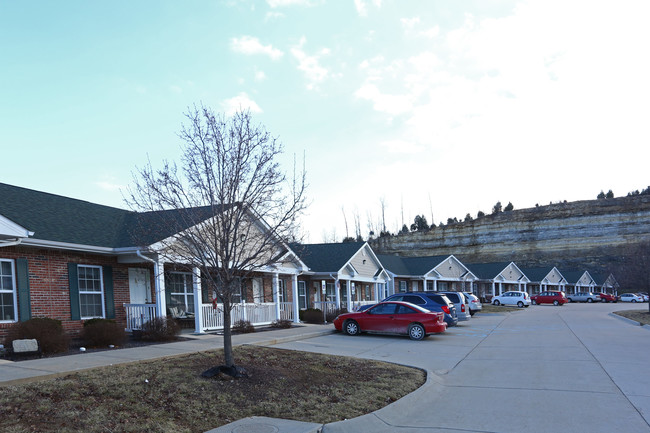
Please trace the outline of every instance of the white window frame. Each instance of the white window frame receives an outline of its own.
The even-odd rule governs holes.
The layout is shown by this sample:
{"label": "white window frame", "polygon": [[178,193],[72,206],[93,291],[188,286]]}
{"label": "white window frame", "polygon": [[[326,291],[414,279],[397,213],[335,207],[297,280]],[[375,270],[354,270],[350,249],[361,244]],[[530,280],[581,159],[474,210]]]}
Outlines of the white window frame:
{"label": "white window frame", "polygon": [[307,285],[305,281],[298,281],[298,304],[300,308],[301,300],[304,300],[304,309],[308,308],[308,302]]}
{"label": "white window frame", "polygon": [[[182,296],[184,301],[185,307],[186,308],[185,312],[194,313],[194,299],[193,274],[190,272],[186,272],[173,271],[169,272],[170,279],[172,275],[183,275],[183,292],[175,292],[171,290],[176,288],[174,284],[170,284],[169,291],[170,289],[170,296]],[[188,302],[188,296],[192,296],[191,302]]]}
{"label": "white window frame", "polygon": [[[88,265],[78,264],[77,267],[77,280],[79,295],[79,306],[80,314],[83,310],[82,305],[82,295],[99,295],[101,300],[101,304],[102,312],[101,316],[85,316],[81,315],[81,320],[85,320],[95,318],[106,318],[105,295],[103,276],[103,271],[102,266],[94,265]],[[83,290],[81,286],[81,274],[80,270],[83,268],[99,269],[99,283],[100,291],[95,291]]]}
{"label": "white window frame", "polygon": [[286,299],[287,298],[286,293],[286,284],[285,280],[279,278],[278,281],[278,302],[281,303],[287,302]]}
{"label": "white window frame", "polygon": [[[18,318],[17,303],[17,294],[16,273],[16,269],[14,261],[9,259],[0,259],[0,263],[9,263],[11,267],[11,273],[9,276],[11,279],[11,289],[2,288],[0,285],[0,293],[4,294],[8,293],[12,293],[13,303],[13,314],[14,320],[0,320],[0,323],[13,323],[17,322]],[[7,277],[4,275],[0,274],[1,277]]]}
{"label": "white window frame", "polygon": [[399,281],[399,285],[398,287],[399,293],[403,293],[408,292],[408,285],[407,281],[403,280],[401,280]]}

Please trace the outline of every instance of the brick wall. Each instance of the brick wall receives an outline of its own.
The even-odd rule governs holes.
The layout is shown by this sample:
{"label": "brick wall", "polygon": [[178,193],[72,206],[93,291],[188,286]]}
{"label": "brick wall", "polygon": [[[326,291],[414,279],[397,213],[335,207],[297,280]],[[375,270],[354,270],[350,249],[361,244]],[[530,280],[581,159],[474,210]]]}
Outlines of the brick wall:
{"label": "brick wall", "polygon": [[[70,295],[68,277],[68,263],[103,266],[111,266],[113,271],[114,298],[116,321],[125,325],[125,312],[122,305],[130,300],[128,273],[128,267],[151,268],[150,264],[139,263],[134,265],[119,264],[115,257],[58,250],[34,248],[19,246],[13,247],[0,248],[0,259],[14,259],[23,258],[28,260],[29,281],[31,302],[31,317],[46,317],[62,321],[65,331],[73,335],[79,332],[83,325],[83,320],[71,321]],[[0,339],[4,339],[11,324],[4,323],[0,325]],[[19,307],[22,300],[18,298]]]}

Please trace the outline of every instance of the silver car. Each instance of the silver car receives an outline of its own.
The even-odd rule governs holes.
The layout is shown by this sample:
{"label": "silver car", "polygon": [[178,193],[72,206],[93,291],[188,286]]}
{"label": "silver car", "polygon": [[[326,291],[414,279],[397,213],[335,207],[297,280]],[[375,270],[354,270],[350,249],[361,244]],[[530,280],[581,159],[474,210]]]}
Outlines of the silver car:
{"label": "silver car", "polygon": [[449,300],[455,305],[458,319],[458,321],[468,321],[471,317],[469,306],[469,302],[462,292],[444,291],[446,292],[438,292],[446,295]]}
{"label": "silver car", "polygon": [[463,292],[469,302],[469,308],[471,317],[472,316],[477,312],[481,311],[482,309],[482,304],[479,299],[478,297],[471,293]]}
{"label": "silver car", "polygon": [[498,296],[492,297],[492,304],[496,306],[501,305],[515,305],[521,308],[528,307],[531,303],[530,297],[527,292],[517,291],[508,291]]}

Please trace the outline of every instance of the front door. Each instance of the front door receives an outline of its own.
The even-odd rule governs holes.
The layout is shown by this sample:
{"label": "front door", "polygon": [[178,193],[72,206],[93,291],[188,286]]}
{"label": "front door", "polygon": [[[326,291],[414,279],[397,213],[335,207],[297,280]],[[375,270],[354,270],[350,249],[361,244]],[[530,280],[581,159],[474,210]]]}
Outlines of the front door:
{"label": "front door", "polygon": [[257,278],[252,279],[253,297],[253,302],[256,303],[263,303],[264,301],[263,290],[262,280]]}
{"label": "front door", "polygon": [[151,301],[151,291],[150,272],[148,269],[134,268],[128,268],[130,296],[130,303],[135,304],[143,304]]}

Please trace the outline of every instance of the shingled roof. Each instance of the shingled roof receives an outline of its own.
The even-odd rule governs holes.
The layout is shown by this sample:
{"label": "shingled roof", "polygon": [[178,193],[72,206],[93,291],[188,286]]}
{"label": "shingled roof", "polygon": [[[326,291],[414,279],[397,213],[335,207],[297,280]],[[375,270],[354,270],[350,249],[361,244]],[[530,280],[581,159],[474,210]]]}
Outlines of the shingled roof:
{"label": "shingled roof", "polygon": [[377,255],[380,261],[387,270],[396,275],[405,276],[420,276],[425,275],[450,256],[448,255],[431,256],[421,257],[403,257],[392,255]]}
{"label": "shingled roof", "polygon": [[196,224],[212,215],[210,207],[204,207],[141,213],[97,204],[52,194],[0,183],[0,214],[15,223],[33,232],[33,239],[110,248],[128,247],[150,245],[175,233]]}
{"label": "shingled roof", "polygon": [[345,243],[317,244],[298,244],[296,243],[290,244],[290,248],[294,251],[301,261],[307,265],[311,271],[319,273],[336,272],[340,271],[345,265],[363,246],[365,242],[349,242]]}

